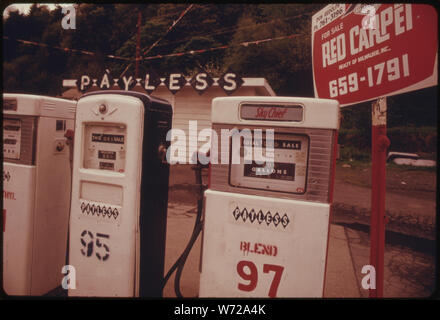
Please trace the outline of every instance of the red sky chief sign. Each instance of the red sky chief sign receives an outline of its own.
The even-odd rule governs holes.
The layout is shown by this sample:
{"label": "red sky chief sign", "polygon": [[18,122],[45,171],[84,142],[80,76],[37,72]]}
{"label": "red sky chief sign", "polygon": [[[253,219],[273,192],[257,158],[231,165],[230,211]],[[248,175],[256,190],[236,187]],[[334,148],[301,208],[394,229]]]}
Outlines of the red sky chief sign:
{"label": "red sky chief sign", "polygon": [[94,78],[88,75],[81,75],[76,81],[78,89],[83,93],[88,91],[112,89],[131,90],[143,90],[150,94],[161,84],[165,85],[174,95],[188,83],[200,94],[202,94],[215,83],[216,83],[229,95],[238,89],[244,82],[242,78],[234,72],[228,71],[223,74],[218,80],[213,78],[206,72],[201,70],[190,79],[186,77],[181,73],[171,73],[163,77],[158,76],[156,73],[152,72],[145,73],[142,77],[137,78],[131,75],[125,75],[120,78],[114,78],[108,70],[101,76]]}
{"label": "red sky chief sign", "polygon": [[261,120],[284,121],[295,121],[299,122],[303,120],[303,110],[302,106],[288,105],[278,105],[274,104],[268,105],[263,105],[259,104],[255,105],[251,104],[242,104],[240,111],[240,115],[242,119],[255,120]]}
{"label": "red sky chief sign", "polygon": [[438,17],[434,7],[420,4],[377,4],[373,5],[351,4],[330,4],[312,17],[312,51],[315,97],[337,99],[342,107],[386,96],[393,95],[437,85]]}

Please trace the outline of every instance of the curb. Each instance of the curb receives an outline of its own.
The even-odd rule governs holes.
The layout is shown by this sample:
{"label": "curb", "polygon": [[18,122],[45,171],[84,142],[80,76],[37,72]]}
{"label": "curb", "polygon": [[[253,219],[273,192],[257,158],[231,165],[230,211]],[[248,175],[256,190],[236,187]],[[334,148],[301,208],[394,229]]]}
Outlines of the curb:
{"label": "curb", "polygon": [[[388,219],[386,226],[387,231],[391,231],[405,235],[430,240],[436,240],[436,223],[435,218],[424,216],[419,216],[415,213],[390,212],[389,210],[386,210],[386,216]],[[349,204],[339,203],[334,203],[333,206],[334,209],[333,214],[333,222],[353,222],[365,225],[369,227],[370,225],[370,209],[357,207]]]}

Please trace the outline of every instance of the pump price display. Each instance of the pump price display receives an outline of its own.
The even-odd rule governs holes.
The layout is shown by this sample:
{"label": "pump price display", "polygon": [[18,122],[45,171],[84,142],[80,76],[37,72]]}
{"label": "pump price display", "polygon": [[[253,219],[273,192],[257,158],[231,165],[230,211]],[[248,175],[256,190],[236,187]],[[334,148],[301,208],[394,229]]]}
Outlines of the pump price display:
{"label": "pump price display", "polygon": [[10,119],[3,119],[3,155],[5,159],[13,159],[17,160],[20,159],[21,124],[20,120]]}
{"label": "pump price display", "polygon": [[116,160],[116,152],[112,151],[105,151],[99,150],[98,153],[98,157],[99,159]]}
{"label": "pump price display", "polygon": [[[266,164],[257,164],[254,160],[251,164],[244,164],[244,176],[249,177],[268,179],[288,180],[293,181],[295,180],[295,163],[288,163],[274,162],[273,167],[266,167]],[[286,140],[274,140],[273,145],[274,149],[301,150],[301,141],[297,140],[296,141]],[[265,139],[259,143],[254,141],[254,147],[261,147],[265,148],[268,146]],[[242,146],[246,146],[248,141],[244,139],[242,141]]]}
{"label": "pump price display", "polygon": [[107,170],[119,172],[124,172],[125,168],[125,147],[126,127],[123,125],[100,125],[87,124],[85,127],[85,141],[84,164],[84,168]]}
{"label": "pump price display", "polygon": [[437,85],[437,56],[438,44],[437,29],[438,17],[434,6],[419,4],[330,4],[317,13],[312,18],[312,55],[315,93],[315,97],[337,99],[342,107],[382,97],[389,96]]}
{"label": "pump price display", "polygon": [[[267,162],[260,163],[253,160],[251,163],[245,163],[243,156],[241,159],[241,164],[231,164],[230,179],[230,183],[234,186],[294,193],[304,193],[306,181],[308,150],[308,138],[306,135],[290,134],[275,134],[275,138],[273,141],[274,156],[273,163]],[[258,140],[250,141],[243,139],[241,144],[242,154],[246,153],[244,147],[252,147],[254,154],[259,150],[259,154],[263,154],[267,147],[271,147],[267,143],[265,138]]]}

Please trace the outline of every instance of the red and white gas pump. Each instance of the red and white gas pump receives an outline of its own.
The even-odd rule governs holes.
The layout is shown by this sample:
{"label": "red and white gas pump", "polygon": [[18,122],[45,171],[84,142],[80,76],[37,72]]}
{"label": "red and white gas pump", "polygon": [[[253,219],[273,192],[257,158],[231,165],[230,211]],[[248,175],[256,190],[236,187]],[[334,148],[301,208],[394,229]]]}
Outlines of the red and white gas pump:
{"label": "red and white gas pump", "polygon": [[[333,100],[285,97],[228,97],[214,99],[212,105],[212,129],[222,142],[229,141],[228,145],[218,142],[218,165],[211,158],[216,152],[214,143],[211,150],[210,187],[205,193],[205,206],[204,229],[199,297],[319,297],[323,295],[330,214],[331,210],[337,139],[337,131],[339,127],[339,103]],[[262,154],[266,159],[265,163],[260,162]],[[229,159],[228,164],[220,160]]]}

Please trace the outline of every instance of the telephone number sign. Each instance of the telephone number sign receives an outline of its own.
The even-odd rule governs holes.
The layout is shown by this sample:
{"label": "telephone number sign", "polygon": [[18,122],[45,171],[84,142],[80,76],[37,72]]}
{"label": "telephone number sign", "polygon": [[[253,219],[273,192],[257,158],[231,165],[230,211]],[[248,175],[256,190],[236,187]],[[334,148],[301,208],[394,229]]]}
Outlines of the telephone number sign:
{"label": "telephone number sign", "polygon": [[342,107],[378,98],[420,89],[431,86],[437,85],[437,14],[435,8],[429,5],[409,4],[380,4],[372,5],[350,4],[330,4],[312,17],[312,34],[313,66],[315,97],[337,99]]}

